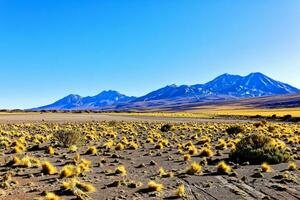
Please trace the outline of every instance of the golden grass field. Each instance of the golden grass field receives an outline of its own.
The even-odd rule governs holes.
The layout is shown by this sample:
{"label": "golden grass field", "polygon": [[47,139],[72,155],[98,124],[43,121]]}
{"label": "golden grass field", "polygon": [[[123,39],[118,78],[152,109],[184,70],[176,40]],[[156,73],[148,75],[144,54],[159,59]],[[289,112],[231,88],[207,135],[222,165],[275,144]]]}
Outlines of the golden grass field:
{"label": "golden grass field", "polygon": [[274,114],[278,116],[283,116],[289,114],[295,117],[300,117],[300,109],[299,107],[295,108],[285,108],[267,109],[263,109],[247,107],[229,107],[223,106],[225,107],[220,106],[221,107],[209,107],[207,108],[203,107],[200,109],[196,109],[189,112],[203,114],[205,114],[213,116],[224,115],[230,115],[251,116],[259,115],[264,116],[271,116]]}
{"label": "golden grass field", "polygon": [[111,115],[130,116],[139,116],[158,117],[162,117],[195,118],[211,118],[221,116],[252,116],[259,115],[264,116],[266,117],[271,116],[274,114],[280,117],[284,116],[289,114],[295,117],[300,117],[300,108],[289,108],[267,109],[262,109],[247,107],[235,107],[221,106],[217,106],[215,107],[206,107],[194,108],[191,110],[189,110],[181,112],[149,112],[119,113],[110,113]]}

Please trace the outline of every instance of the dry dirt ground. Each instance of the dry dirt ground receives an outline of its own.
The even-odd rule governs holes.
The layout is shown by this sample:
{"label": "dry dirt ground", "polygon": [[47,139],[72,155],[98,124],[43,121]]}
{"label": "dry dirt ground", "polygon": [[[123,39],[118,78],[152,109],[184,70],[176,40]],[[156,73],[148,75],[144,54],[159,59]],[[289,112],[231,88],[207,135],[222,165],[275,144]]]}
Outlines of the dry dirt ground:
{"label": "dry dirt ground", "polygon": [[[184,122],[194,121],[199,122],[220,121],[224,121],[224,119],[212,119],[196,118],[192,118],[184,117],[186,118],[172,117],[163,117],[141,116],[130,116],[113,114],[113,115],[108,114],[104,114],[90,113],[89,114],[81,113],[73,114],[75,113],[22,113],[18,114],[18,113],[11,114],[7,113],[8,114],[0,114],[0,123],[10,123],[33,122],[44,122],[42,121],[49,122],[74,122],[97,121],[161,121]],[[228,120],[233,122],[237,120],[235,120]]]}
{"label": "dry dirt ground", "polygon": [[[66,164],[74,164],[74,157],[79,153],[81,158],[92,162],[89,171],[76,176],[82,182],[90,183],[98,190],[93,193],[88,193],[90,199],[180,199],[176,194],[180,184],[185,185],[185,194],[182,199],[224,200],[239,199],[276,199],[280,200],[287,199],[300,199],[300,170],[289,171],[287,162],[270,166],[273,170],[265,173],[261,172],[261,164],[235,163],[228,160],[232,146],[218,147],[219,139],[224,139],[227,145],[236,138],[226,134],[225,129],[237,124],[249,131],[267,133],[270,126],[275,127],[276,131],[270,135],[276,136],[287,133],[294,137],[299,135],[300,129],[300,124],[266,123],[257,128],[253,122],[219,121],[201,120],[193,119],[193,122],[186,122],[190,119],[172,119],[124,117],[94,114],[87,115],[83,114],[69,115],[49,114],[35,115],[12,115],[0,116],[0,129],[2,142],[9,139],[7,147],[1,146],[0,167],[0,174],[2,178],[0,199],[11,200],[15,199],[30,200],[43,196],[47,192],[54,192],[63,199],[77,199],[73,193],[69,194],[61,188],[63,183],[71,178],[61,178],[59,173]],[[75,153],[66,148],[61,147],[53,138],[53,129],[65,129],[70,128],[82,132],[85,141]],[[57,168],[58,174],[48,175],[41,173],[41,167],[12,165],[11,162],[14,156],[21,159],[27,156],[43,161],[47,160]],[[216,165],[221,161],[225,161],[232,169],[228,174],[217,173]],[[299,140],[294,143],[288,144],[296,158],[295,162],[299,169],[300,164],[299,157]],[[152,180],[164,186],[160,192],[149,191],[147,184]],[[187,171],[193,162],[199,163],[202,167],[201,172],[194,174],[188,174]],[[188,147],[192,144],[199,151],[192,155],[190,160],[184,161],[183,156],[190,153],[184,146]],[[207,146],[215,153],[209,159],[199,155],[200,150]],[[172,121],[172,130],[167,132],[161,132],[160,127],[165,124],[164,120]],[[12,173],[12,180],[17,181],[16,185],[5,185],[3,176]],[[13,152],[17,141],[26,145],[26,150],[18,153]],[[127,173],[123,176],[114,172],[119,165],[124,165]],[[94,155],[86,154],[88,147],[95,147],[98,152]],[[47,152],[48,146],[53,146],[55,152],[52,156]],[[124,149],[116,151],[116,146],[120,143],[124,144]],[[104,144],[111,140],[114,144],[109,148],[104,147]],[[205,144],[201,141],[207,135],[211,141]],[[165,175],[160,176],[158,171],[161,167],[165,170]],[[160,142],[164,143],[162,148],[156,147]],[[287,141],[287,136],[280,136],[283,140]],[[118,120],[115,122],[106,122],[112,120]],[[41,119],[45,121],[37,123],[31,123],[41,121]],[[151,137],[153,141],[148,141]]]}

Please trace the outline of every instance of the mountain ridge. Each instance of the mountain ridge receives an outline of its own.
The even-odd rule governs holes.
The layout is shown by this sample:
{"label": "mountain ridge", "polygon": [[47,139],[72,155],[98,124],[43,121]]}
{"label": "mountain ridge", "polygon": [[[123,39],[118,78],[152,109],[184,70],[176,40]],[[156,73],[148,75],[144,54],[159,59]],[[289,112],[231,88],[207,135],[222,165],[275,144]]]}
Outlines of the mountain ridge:
{"label": "mountain ridge", "polygon": [[171,103],[176,105],[176,101],[189,103],[194,102],[200,102],[238,99],[268,96],[291,94],[300,93],[299,89],[288,84],[277,81],[259,72],[255,72],[244,76],[228,74],[228,73],[223,74],[204,84],[186,85],[169,85],[150,92],[140,97],[127,96],[116,91],[112,90],[105,90],[94,96],[81,97],[81,95],[71,94],[57,101],[52,104],[32,109],[30,110],[125,110],[145,108],[150,107],[154,107],[159,105]]}

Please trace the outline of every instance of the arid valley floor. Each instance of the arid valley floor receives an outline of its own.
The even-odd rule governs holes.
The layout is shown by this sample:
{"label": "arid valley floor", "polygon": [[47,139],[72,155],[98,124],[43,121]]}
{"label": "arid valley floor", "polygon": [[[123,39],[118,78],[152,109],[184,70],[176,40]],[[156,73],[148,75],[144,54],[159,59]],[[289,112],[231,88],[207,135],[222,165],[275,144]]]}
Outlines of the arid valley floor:
{"label": "arid valley floor", "polygon": [[0,160],[0,199],[11,200],[20,199],[24,200],[41,199],[140,199],[198,199],[209,200],[220,199],[224,200],[241,199],[300,199],[300,124],[283,122],[215,119],[210,119],[167,117],[132,116],[100,114],[35,114],[0,114],[0,147],[1,151]]}

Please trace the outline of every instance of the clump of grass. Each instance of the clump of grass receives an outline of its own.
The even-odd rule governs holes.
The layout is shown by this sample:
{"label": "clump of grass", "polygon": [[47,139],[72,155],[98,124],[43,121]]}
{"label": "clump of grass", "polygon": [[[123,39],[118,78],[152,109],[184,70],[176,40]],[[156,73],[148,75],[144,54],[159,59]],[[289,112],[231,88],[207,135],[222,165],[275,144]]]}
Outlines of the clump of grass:
{"label": "clump of grass", "polygon": [[18,181],[17,181],[12,178],[12,173],[10,172],[5,173],[7,174],[2,175],[2,178],[0,183],[0,187],[4,189],[12,188],[16,187],[19,184]]}
{"label": "clump of grass", "polygon": [[52,175],[57,173],[57,171],[56,167],[51,164],[50,162],[46,161],[41,164],[42,169],[42,173],[49,175]]}
{"label": "clump of grass", "polygon": [[90,171],[91,167],[91,161],[84,159],[79,158],[79,159],[76,163],[79,175],[80,174],[84,174],[82,173],[86,172]]}
{"label": "clump of grass", "polygon": [[126,169],[124,165],[121,165],[117,167],[115,171],[116,174],[120,174],[121,176],[125,176],[127,173]]}
{"label": "clump of grass", "polygon": [[251,163],[256,164],[266,162],[274,164],[284,162],[290,160],[290,154],[288,150],[285,146],[283,141],[275,140],[268,136],[261,134],[252,134],[243,138],[237,143],[235,148],[232,152],[230,156],[233,159],[242,162],[248,161]]}
{"label": "clump of grass", "polygon": [[219,139],[217,145],[216,144],[216,149],[220,149],[223,150],[227,148],[227,144],[224,139]]}
{"label": "clump of grass", "polygon": [[288,165],[288,169],[289,171],[293,171],[297,170],[297,166],[296,162],[290,162]]}
{"label": "clump of grass", "polygon": [[271,166],[269,164],[265,163],[264,162],[261,166],[262,173],[263,172],[271,172],[272,170]]}
{"label": "clump of grass", "polygon": [[183,156],[183,160],[186,161],[190,160],[191,159],[191,155],[190,154],[186,154]]}
{"label": "clump of grass", "polygon": [[28,168],[35,167],[39,167],[40,165],[40,161],[37,159],[33,157],[26,156],[21,159],[16,156],[14,156],[12,160],[6,165],[11,166],[11,165],[15,166]]}
{"label": "clump of grass", "polygon": [[98,154],[96,153],[98,152],[96,147],[92,146],[90,146],[87,151],[86,154],[94,155]]}
{"label": "clump of grass", "polygon": [[9,166],[10,164],[13,165],[19,165],[21,162],[20,158],[16,157],[18,156],[13,156],[13,159],[11,160]]}
{"label": "clump of grass", "polygon": [[22,158],[20,165],[23,167],[30,168],[32,165],[31,160],[29,156],[24,156],[26,157]]}
{"label": "clump of grass", "polygon": [[200,173],[202,169],[202,166],[195,162],[193,162],[190,167],[187,171],[188,174],[192,175]]}
{"label": "clump of grass", "polygon": [[115,148],[115,150],[119,151],[124,149],[124,145],[122,143],[118,143]]}
{"label": "clump of grass", "polygon": [[88,183],[81,182],[77,179],[75,178],[73,178],[67,181],[63,182],[61,187],[63,191],[70,192],[74,195],[80,199],[90,199],[88,193],[91,193],[96,191],[96,189],[92,184]]}
{"label": "clump of grass", "polygon": [[18,141],[15,141],[14,144],[15,145],[13,149],[13,153],[20,153],[26,151],[26,146],[22,143]]}
{"label": "clump of grass", "polygon": [[174,173],[170,171],[170,172],[165,173],[162,177],[165,178],[169,178],[174,177]]}
{"label": "clump of grass", "polygon": [[164,168],[162,167],[160,167],[158,171],[159,176],[161,177],[166,174]]}
{"label": "clump of grass", "polygon": [[211,157],[215,154],[214,153],[210,148],[205,147],[201,149],[200,152],[199,156],[204,157]]}
{"label": "clump of grass", "polygon": [[189,154],[192,155],[197,155],[198,154],[198,150],[196,146],[192,145],[191,145],[188,150]]}
{"label": "clump of grass", "polygon": [[155,147],[157,149],[163,149],[164,147],[163,143],[161,142],[160,142],[156,144]]}
{"label": "clump of grass", "polygon": [[230,166],[228,165],[223,161],[222,160],[219,164],[218,162],[217,169],[217,173],[220,174],[229,174],[232,170]]}
{"label": "clump of grass", "polygon": [[79,175],[80,173],[80,169],[73,165],[65,165],[60,172],[60,178],[73,177],[71,176]]}
{"label": "clump of grass", "polygon": [[74,152],[78,151],[76,150],[78,149],[76,145],[72,145],[69,147],[69,151]]}
{"label": "clump of grass", "polygon": [[49,146],[47,150],[47,153],[52,156],[53,156],[55,152],[53,147],[51,146]]}
{"label": "clump of grass", "polygon": [[180,197],[184,197],[186,195],[185,192],[185,188],[184,184],[181,183],[178,187],[178,188],[176,192],[176,196]]}
{"label": "clump of grass", "polygon": [[113,147],[114,143],[114,141],[113,140],[109,140],[103,144],[103,147],[106,149],[111,149]]}
{"label": "clump of grass", "polygon": [[198,144],[202,144],[209,143],[211,142],[211,138],[209,136],[205,135],[203,136],[198,140]]}
{"label": "clump of grass", "polygon": [[156,183],[155,181],[149,181],[148,184],[148,189],[151,191],[155,191],[159,192],[162,191],[163,187],[163,184]]}
{"label": "clump of grass", "polygon": [[134,150],[138,149],[139,145],[139,144],[136,143],[132,141],[132,142],[129,143],[129,149]]}
{"label": "clump of grass", "polygon": [[61,198],[55,194],[51,192],[47,192],[49,193],[46,193],[46,195],[44,199],[45,200],[60,200]]}

